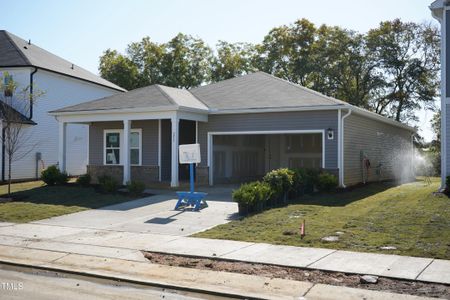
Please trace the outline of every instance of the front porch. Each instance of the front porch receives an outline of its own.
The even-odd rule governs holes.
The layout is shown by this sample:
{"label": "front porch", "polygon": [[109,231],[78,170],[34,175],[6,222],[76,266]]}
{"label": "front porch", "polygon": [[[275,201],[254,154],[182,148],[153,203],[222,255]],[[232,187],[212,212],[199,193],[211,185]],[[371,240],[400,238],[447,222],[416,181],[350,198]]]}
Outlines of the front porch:
{"label": "front porch", "polygon": [[[133,180],[141,181],[149,187],[158,184],[178,187],[181,181],[187,181],[189,177],[188,166],[178,164],[178,145],[183,144],[190,144],[198,142],[198,122],[203,122],[207,120],[205,115],[201,114],[181,112],[162,112],[147,113],[145,118],[133,113],[134,118],[119,120],[98,115],[92,117],[84,116],[77,116],[83,120],[72,120],[68,117],[58,117],[60,129],[59,134],[59,167],[62,171],[66,170],[67,163],[66,150],[66,128],[68,123],[78,123],[87,124],[89,129],[87,149],[88,153],[87,172],[91,175],[93,183],[98,182],[98,177],[104,175],[111,176],[123,184]],[[203,176],[202,167],[196,169],[197,183],[207,183],[208,175]]]}

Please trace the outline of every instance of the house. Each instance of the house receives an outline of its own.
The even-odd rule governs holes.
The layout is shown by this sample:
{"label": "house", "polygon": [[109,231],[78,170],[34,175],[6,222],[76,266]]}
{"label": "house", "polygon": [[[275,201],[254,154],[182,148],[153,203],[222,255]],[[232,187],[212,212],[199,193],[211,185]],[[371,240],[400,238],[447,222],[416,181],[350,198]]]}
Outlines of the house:
{"label": "house", "polygon": [[446,110],[450,110],[450,83],[448,83],[448,79],[450,79],[450,67],[447,65],[450,60],[450,51],[447,50],[447,45],[449,45],[450,39],[450,1],[444,0],[437,0],[430,5],[430,9],[434,18],[440,22],[441,26],[441,188],[446,188],[446,177],[450,175],[450,140],[449,136],[450,132],[450,119]]}
{"label": "house", "polygon": [[[4,30],[0,30],[0,80],[13,80],[18,86],[18,90],[29,88],[32,98],[28,105],[17,107],[13,104],[20,102],[15,95],[4,95],[12,98],[12,108],[22,115],[27,124],[25,135],[28,145],[33,145],[33,150],[19,160],[13,163],[12,173],[13,179],[31,179],[39,177],[42,169],[58,162],[58,138],[57,133],[58,123],[54,117],[48,115],[47,111],[124,92],[122,88],[93,74],[86,70],[47,51]],[[88,132],[86,125],[72,124],[67,131],[67,145],[68,145],[66,170],[73,175],[86,173],[87,155],[86,141]],[[9,167],[5,163],[5,151],[1,151],[2,160],[1,167],[2,180],[4,181]]]}
{"label": "house", "polygon": [[337,175],[341,186],[356,184],[360,182],[398,178],[410,175],[413,149],[412,136],[416,130],[410,127],[379,115],[262,72],[258,72],[187,90],[154,85],[49,112],[59,120],[59,139],[60,143],[59,164],[64,169],[67,165],[67,136],[66,127],[70,124],[87,124],[89,128],[89,158],[88,171],[94,178],[104,174],[113,176],[124,183],[130,180],[138,180],[149,184],[160,181],[170,181],[171,186],[178,186],[180,181],[188,178],[186,165],[178,165],[178,144],[200,143],[202,161],[196,167],[196,181],[201,184],[213,184],[227,182],[241,182],[260,177],[266,172],[279,167],[304,168],[322,168]]}

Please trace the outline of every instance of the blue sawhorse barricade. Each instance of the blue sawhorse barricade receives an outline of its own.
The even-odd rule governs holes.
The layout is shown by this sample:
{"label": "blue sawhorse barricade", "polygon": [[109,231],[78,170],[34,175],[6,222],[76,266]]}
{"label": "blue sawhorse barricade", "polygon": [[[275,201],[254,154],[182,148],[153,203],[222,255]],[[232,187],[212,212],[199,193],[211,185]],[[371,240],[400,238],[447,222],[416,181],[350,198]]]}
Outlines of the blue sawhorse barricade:
{"label": "blue sawhorse barricade", "polygon": [[202,206],[207,207],[208,205],[204,199],[208,193],[200,192],[194,192],[194,170],[193,163],[190,163],[190,191],[186,191],[176,192],[178,196],[178,200],[174,210],[178,210],[181,207],[185,208],[192,206],[194,211],[199,211]]}

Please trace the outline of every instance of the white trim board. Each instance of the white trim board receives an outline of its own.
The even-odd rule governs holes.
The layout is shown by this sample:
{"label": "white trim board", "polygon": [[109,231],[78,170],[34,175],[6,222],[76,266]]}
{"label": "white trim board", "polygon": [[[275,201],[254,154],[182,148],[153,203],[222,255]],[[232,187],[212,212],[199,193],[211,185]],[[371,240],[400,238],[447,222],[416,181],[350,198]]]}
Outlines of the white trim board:
{"label": "white trim board", "polygon": [[326,134],[325,129],[315,129],[313,130],[285,130],[263,131],[218,131],[208,132],[207,137],[207,162],[209,177],[209,185],[214,185],[213,178],[214,178],[213,173],[214,173],[213,166],[213,135],[257,135],[286,134],[307,134],[320,133],[322,136],[322,168],[325,168],[326,164],[325,151]]}

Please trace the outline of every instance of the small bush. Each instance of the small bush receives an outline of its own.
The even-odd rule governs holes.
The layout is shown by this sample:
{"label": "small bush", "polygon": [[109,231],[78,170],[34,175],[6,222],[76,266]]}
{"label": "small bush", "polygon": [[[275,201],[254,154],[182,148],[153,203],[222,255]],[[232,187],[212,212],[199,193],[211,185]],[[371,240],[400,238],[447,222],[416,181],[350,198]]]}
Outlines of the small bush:
{"label": "small bush", "polygon": [[318,183],[318,179],[320,171],[318,169],[306,168],[302,168],[298,169],[294,169],[294,173],[295,172],[299,182],[301,183],[300,188],[300,194],[309,194],[314,192],[314,190]]}
{"label": "small bush", "polygon": [[129,193],[134,196],[138,196],[142,194],[144,192],[145,188],[145,184],[141,182],[137,181],[129,181],[131,182],[127,182],[127,188]]}
{"label": "small bush", "polygon": [[98,181],[100,186],[100,190],[103,192],[108,193],[115,193],[117,190],[119,186],[119,184],[117,180],[112,177],[107,175],[103,175],[98,177]]}
{"label": "small bush", "polygon": [[263,181],[267,183],[271,186],[273,193],[273,197],[279,200],[283,199],[285,202],[288,192],[293,188],[294,178],[295,173],[291,170],[286,168],[280,168],[282,169],[273,170],[269,172],[264,176]]}
{"label": "small bush", "polygon": [[76,181],[76,183],[82,186],[86,187],[90,185],[91,180],[91,176],[89,174],[86,174],[79,176]]}
{"label": "small bush", "polygon": [[249,183],[245,184],[242,184],[239,189],[233,191],[232,196],[234,201],[238,203],[240,213],[245,214],[249,212],[262,211],[267,201],[271,198],[272,194],[272,189],[269,184],[264,182],[257,181]]}
{"label": "small bush", "polygon": [[327,192],[330,192],[335,191],[338,185],[338,180],[336,176],[329,173],[322,173],[318,175],[317,189],[318,187],[319,191]]}
{"label": "small bush", "polygon": [[446,179],[445,184],[446,182],[446,190],[450,190],[450,176],[447,176]]}
{"label": "small bush", "polygon": [[41,179],[48,185],[50,186],[55,185],[59,185],[67,183],[68,179],[68,175],[64,172],[60,172],[60,171],[57,166],[53,165],[42,171],[41,175]]}

